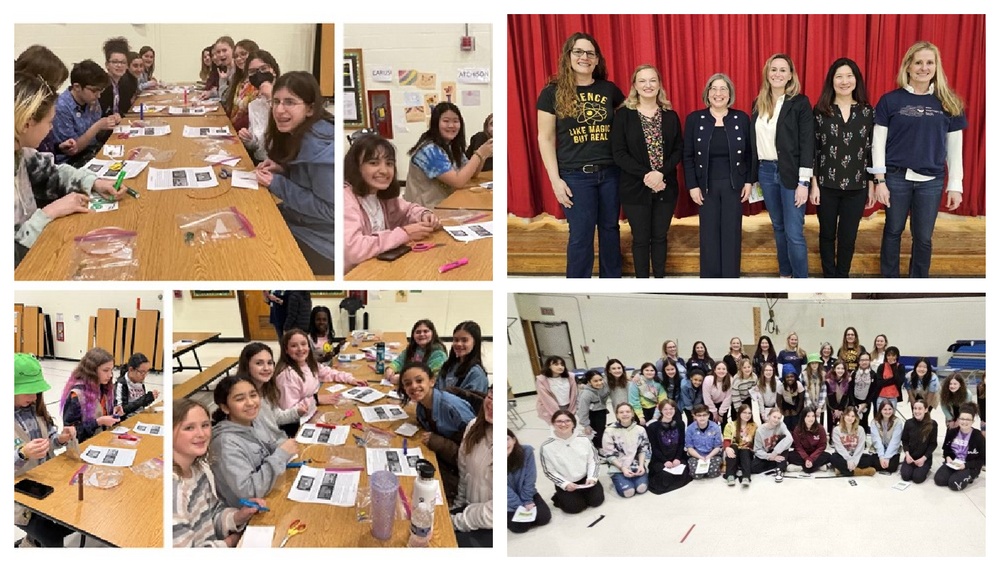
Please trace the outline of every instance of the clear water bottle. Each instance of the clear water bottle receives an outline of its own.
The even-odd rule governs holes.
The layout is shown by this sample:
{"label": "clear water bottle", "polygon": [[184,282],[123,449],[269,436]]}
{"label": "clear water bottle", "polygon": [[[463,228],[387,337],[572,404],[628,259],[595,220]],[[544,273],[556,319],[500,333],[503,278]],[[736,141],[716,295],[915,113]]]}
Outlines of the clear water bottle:
{"label": "clear water bottle", "polygon": [[384,374],[385,368],[385,342],[378,342],[376,345],[376,361],[375,365],[376,369],[376,373],[380,375]]}
{"label": "clear water bottle", "polygon": [[410,534],[408,543],[408,547],[428,547],[430,542],[433,523],[433,504],[421,501],[416,506],[412,512],[410,522]]}

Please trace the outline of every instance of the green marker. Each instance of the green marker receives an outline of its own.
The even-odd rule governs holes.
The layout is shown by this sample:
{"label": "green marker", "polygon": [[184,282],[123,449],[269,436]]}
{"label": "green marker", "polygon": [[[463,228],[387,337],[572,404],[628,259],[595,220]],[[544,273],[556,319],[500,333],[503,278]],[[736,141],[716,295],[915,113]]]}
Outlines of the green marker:
{"label": "green marker", "polygon": [[119,190],[123,181],[125,177],[126,172],[124,168],[120,171],[114,184],[114,189]]}

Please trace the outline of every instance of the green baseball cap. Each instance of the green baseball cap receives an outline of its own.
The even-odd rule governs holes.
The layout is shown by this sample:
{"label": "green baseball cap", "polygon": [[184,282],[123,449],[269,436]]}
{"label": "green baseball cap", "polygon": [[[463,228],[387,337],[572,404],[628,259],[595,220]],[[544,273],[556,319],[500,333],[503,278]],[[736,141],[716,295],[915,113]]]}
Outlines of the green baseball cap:
{"label": "green baseball cap", "polygon": [[814,363],[812,362],[822,363],[822,360],[819,352],[815,353],[809,353],[807,359],[807,363]]}
{"label": "green baseball cap", "polygon": [[35,394],[49,390],[51,387],[43,377],[41,365],[35,357],[29,354],[20,353],[16,353],[14,357],[14,383],[15,395]]}

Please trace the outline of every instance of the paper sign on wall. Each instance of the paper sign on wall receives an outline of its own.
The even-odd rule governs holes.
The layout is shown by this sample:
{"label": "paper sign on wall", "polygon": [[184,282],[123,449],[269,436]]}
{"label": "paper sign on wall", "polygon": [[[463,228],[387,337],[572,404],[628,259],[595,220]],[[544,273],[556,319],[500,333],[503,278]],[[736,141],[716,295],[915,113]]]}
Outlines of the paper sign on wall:
{"label": "paper sign on wall", "polygon": [[344,113],[345,117],[353,118],[358,116],[358,112],[355,99],[352,97],[345,97],[343,102],[344,106]]}
{"label": "paper sign on wall", "polygon": [[412,92],[408,91],[403,93],[403,103],[405,107],[415,107],[423,105],[423,101],[422,94],[418,92]]}
{"label": "paper sign on wall", "polygon": [[423,106],[416,107],[404,107],[406,122],[424,122],[426,119],[426,115]]}
{"label": "paper sign on wall", "polygon": [[490,84],[490,72],[489,68],[459,68],[457,78],[458,83],[471,84]]}
{"label": "paper sign on wall", "polygon": [[371,68],[371,79],[373,82],[384,83],[391,83],[393,75],[391,67],[387,66],[380,66],[378,67]]}
{"label": "paper sign on wall", "polygon": [[424,94],[424,102],[426,109],[427,113],[430,113],[433,109],[439,102],[438,94],[434,93]]}
{"label": "paper sign on wall", "polygon": [[441,101],[453,103],[457,103],[456,82],[442,82],[441,87]]}
{"label": "paper sign on wall", "polygon": [[404,70],[402,69],[397,72],[399,84],[405,86],[413,85],[417,82],[418,72],[415,70],[410,70],[412,69]]}
{"label": "paper sign on wall", "polygon": [[481,94],[479,90],[461,90],[462,100],[462,107],[481,106]]}
{"label": "paper sign on wall", "polygon": [[416,82],[416,86],[421,89],[434,90],[437,86],[436,74],[432,73],[420,72]]}

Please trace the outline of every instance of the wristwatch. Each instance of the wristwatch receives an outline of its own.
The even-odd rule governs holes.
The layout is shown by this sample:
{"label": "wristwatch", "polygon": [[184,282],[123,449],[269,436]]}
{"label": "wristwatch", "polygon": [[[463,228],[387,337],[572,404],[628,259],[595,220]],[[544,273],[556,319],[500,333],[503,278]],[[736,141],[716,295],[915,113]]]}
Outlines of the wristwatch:
{"label": "wristwatch", "polygon": [[877,178],[873,180],[876,185],[881,184],[885,184],[886,182],[884,178],[881,179]]}
{"label": "wristwatch", "polygon": [[799,180],[798,183],[798,185],[803,186],[807,188],[809,187],[809,181],[807,180]]}

